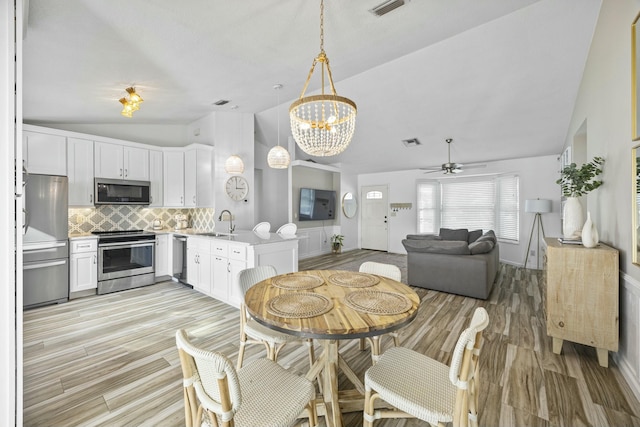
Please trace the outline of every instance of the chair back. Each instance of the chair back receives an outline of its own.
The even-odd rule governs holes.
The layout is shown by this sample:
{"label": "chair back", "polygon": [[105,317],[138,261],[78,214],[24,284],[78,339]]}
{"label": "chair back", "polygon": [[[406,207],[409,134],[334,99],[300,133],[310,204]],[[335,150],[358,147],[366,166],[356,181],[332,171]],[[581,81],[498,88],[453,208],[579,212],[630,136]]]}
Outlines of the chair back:
{"label": "chair back", "polygon": [[278,274],[274,266],[268,265],[259,266],[245,269],[240,271],[239,276],[239,285],[243,295],[247,292],[249,288],[261,281],[275,276]]}
{"label": "chair back", "polygon": [[[449,379],[458,389],[455,408],[453,425],[461,425],[466,426],[470,416],[477,414],[478,372],[479,362],[479,356],[482,346],[482,333],[488,325],[489,321],[487,311],[482,307],[478,307],[475,311],[470,324],[461,334],[454,349],[449,374]],[[470,420],[473,422],[478,420]]]}
{"label": "chair back", "polygon": [[270,232],[271,226],[272,225],[268,222],[261,222],[257,224],[256,224],[253,229],[254,232],[262,233],[266,233]]}
{"label": "chair back", "polygon": [[401,281],[401,270],[396,265],[367,261],[360,265],[359,271],[365,273],[373,274],[386,277],[396,281]]}
{"label": "chair back", "polygon": [[290,235],[294,235],[297,231],[297,225],[293,223],[288,223],[283,225],[277,230],[277,234]]}
{"label": "chair back", "polygon": [[188,388],[193,387],[198,400],[205,409],[218,415],[224,424],[232,419],[242,403],[239,380],[235,369],[229,359],[220,353],[201,349],[191,344],[184,329],[176,331],[176,344],[179,351],[184,380],[185,394],[185,404],[191,407],[185,410],[192,413],[192,418],[187,420],[187,425],[200,425],[200,421],[197,416],[197,405],[193,399],[187,403]]}

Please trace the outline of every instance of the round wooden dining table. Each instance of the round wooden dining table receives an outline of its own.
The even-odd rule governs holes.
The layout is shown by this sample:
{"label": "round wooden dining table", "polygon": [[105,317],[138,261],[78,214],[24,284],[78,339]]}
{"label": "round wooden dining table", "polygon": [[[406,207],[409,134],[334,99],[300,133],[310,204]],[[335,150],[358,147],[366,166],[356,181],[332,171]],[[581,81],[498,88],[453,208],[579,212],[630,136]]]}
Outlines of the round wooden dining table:
{"label": "round wooden dining table", "polygon": [[[316,360],[306,377],[312,381],[318,378],[321,382],[322,397],[317,414],[325,416],[327,425],[333,427],[343,427],[342,412],[363,410],[364,384],[338,352],[339,341],[358,338],[369,338],[374,351],[379,351],[379,336],[400,329],[412,321],[416,314],[420,301],[419,296],[408,285],[382,276],[342,270],[310,270],[279,275],[260,282],[250,288],[245,295],[245,304],[250,314],[255,320],[272,329],[303,338],[317,339],[324,351]],[[356,386],[355,390],[338,391],[338,368]]]}

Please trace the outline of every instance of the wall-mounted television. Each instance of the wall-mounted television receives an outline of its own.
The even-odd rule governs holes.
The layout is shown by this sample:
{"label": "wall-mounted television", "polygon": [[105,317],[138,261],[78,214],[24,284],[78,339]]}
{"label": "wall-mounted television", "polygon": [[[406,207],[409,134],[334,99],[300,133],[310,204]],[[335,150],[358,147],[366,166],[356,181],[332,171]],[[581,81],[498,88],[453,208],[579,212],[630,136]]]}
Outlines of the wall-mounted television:
{"label": "wall-mounted television", "polygon": [[301,188],[300,191],[299,218],[300,221],[323,220],[331,220],[335,218],[335,209],[336,195],[335,191],[329,190],[312,189],[306,188]]}

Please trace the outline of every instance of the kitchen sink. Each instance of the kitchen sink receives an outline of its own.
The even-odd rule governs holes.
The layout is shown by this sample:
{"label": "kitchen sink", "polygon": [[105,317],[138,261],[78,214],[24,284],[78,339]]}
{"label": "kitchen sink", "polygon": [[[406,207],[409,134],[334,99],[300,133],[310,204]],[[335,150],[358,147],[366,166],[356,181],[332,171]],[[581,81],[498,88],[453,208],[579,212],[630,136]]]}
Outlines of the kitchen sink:
{"label": "kitchen sink", "polygon": [[231,237],[236,236],[235,234],[218,232],[206,232],[204,233],[197,233],[196,235],[200,236],[217,237]]}

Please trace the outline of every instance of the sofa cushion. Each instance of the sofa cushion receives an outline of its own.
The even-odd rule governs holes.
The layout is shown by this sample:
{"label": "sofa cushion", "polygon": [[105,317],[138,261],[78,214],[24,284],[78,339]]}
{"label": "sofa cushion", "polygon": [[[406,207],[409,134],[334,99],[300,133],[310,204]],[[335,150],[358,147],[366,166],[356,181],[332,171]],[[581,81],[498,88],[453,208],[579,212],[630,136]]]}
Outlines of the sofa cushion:
{"label": "sofa cushion", "polygon": [[443,240],[440,236],[432,234],[410,234],[406,236],[406,239],[421,240]]}
{"label": "sofa cushion", "polygon": [[468,237],[468,243],[470,244],[474,242],[480,237],[482,236],[483,232],[480,228],[479,230],[470,231]]}
{"label": "sofa cushion", "polygon": [[436,240],[424,240],[406,239],[402,241],[402,243],[407,251],[408,252],[416,252],[435,253],[457,255],[469,255],[470,253],[468,243],[461,241],[450,241],[444,240],[440,241]]}
{"label": "sofa cushion", "polygon": [[468,229],[456,229],[440,228],[439,235],[443,240],[456,241],[461,241],[468,242],[468,233],[469,235]]}
{"label": "sofa cushion", "polygon": [[483,241],[489,241],[493,242],[494,245],[497,244],[497,239],[495,234],[493,230],[490,230],[486,232],[476,240],[476,242]]}
{"label": "sofa cushion", "polygon": [[493,249],[495,245],[492,241],[488,240],[481,241],[476,241],[468,245],[471,255],[487,253]]}

